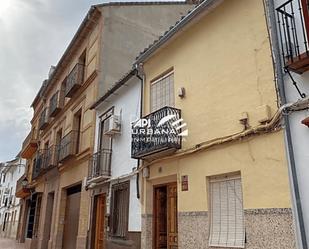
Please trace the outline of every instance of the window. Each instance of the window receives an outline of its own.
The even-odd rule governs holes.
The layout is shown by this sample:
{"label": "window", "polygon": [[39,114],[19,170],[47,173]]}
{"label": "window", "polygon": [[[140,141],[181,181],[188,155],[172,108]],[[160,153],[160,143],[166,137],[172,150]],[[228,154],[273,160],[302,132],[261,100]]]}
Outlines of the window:
{"label": "window", "polygon": [[80,151],[80,142],[81,128],[82,116],[82,112],[80,109],[74,116],[73,127],[74,125],[74,130],[76,133],[76,153],[79,153]]}
{"label": "window", "polygon": [[114,237],[118,237],[125,238],[127,234],[128,226],[128,220],[129,198],[129,182],[119,184],[115,185],[112,186],[112,219],[111,230],[112,234]]}
{"label": "window", "polygon": [[173,107],[174,105],[174,75],[173,71],[171,71],[158,79],[151,82],[150,96],[151,100],[151,111],[153,112],[161,108],[166,106],[170,106]]}
{"label": "window", "polygon": [[80,56],[78,60],[78,63],[82,65],[83,66],[82,69],[83,70],[82,75],[82,83],[84,82],[86,73],[85,71],[86,69],[86,50],[84,50],[82,54]]}
{"label": "window", "polygon": [[209,244],[210,246],[225,247],[233,247],[244,248],[245,238],[244,216],[243,209],[243,203],[241,181],[240,176],[227,176],[223,177],[218,177],[210,178],[210,190],[209,194],[210,204],[210,229]]}

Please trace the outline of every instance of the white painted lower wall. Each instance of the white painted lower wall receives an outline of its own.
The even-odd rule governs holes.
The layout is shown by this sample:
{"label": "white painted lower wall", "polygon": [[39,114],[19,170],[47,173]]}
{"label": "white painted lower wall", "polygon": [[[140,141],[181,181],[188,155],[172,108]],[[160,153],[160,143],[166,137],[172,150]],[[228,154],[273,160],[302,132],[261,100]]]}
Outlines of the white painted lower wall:
{"label": "white painted lower wall", "polygon": [[[118,90],[116,94],[112,96],[105,102],[103,102],[97,110],[96,115],[97,117],[96,122],[95,145],[95,151],[98,151],[98,141],[100,125],[100,116],[110,109],[112,107],[114,107],[114,115],[121,115],[121,133],[113,136],[112,147],[111,172],[111,178],[117,178],[131,173],[137,166],[138,161],[131,158],[131,122],[140,117],[140,80],[133,76],[128,82]],[[137,198],[136,175],[129,177],[130,185],[129,221],[128,231],[133,232],[141,232],[141,204],[139,199]]]}

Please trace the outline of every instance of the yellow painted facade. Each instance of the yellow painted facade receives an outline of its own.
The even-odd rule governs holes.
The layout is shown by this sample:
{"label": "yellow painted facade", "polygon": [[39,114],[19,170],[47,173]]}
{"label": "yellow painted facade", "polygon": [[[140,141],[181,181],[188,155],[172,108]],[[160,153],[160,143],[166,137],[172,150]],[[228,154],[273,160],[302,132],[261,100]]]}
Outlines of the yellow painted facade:
{"label": "yellow painted facade", "polygon": [[[244,126],[238,121],[244,111],[248,114],[250,127],[258,126],[261,116],[260,107],[266,105],[270,106],[272,116],[277,110],[277,102],[270,48],[262,1],[233,0],[225,1],[214,10],[196,21],[144,62],[143,66],[146,77],[144,96],[144,115],[149,113],[150,100],[149,96],[151,81],[173,67],[174,75],[175,107],[181,109],[182,117],[187,124],[189,133],[182,145],[182,151],[203,143],[218,138],[238,133],[244,130]],[[160,162],[150,166],[150,178],[144,182],[145,186],[143,213],[152,213],[152,185],[178,179],[178,211],[200,211],[207,210],[207,177],[237,171],[241,172],[245,209],[264,208],[291,208],[288,180],[288,173],[284,149],[283,131],[278,131],[273,133],[247,138],[215,147],[192,155]],[[180,178],[183,174],[189,176],[189,191],[181,192]],[[186,94],[185,98],[178,98],[177,91],[181,86],[185,88]]]}
{"label": "yellow painted facade", "polygon": [[[58,91],[63,91],[63,83],[72,70],[79,61],[82,54],[86,54],[84,70],[84,75],[81,86],[70,98],[66,98],[60,112],[54,117],[49,117],[47,127],[38,132],[38,145],[37,152],[33,154],[32,158],[28,160],[27,178],[32,191],[42,197],[40,207],[36,208],[36,216],[39,212],[39,217],[35,219],[35,233],[32,238],[24,237],[27,230],[27,213],[29,209],[27,206],[27,198],[25,198],[24,214],[21,222],[25,223],[20,227],[19,236],[19,240],[25,243],[27,248],[47,248],[46,245],[50,249],[63,248],[64,226],[67,219],[66,215],[67,203],[67,189],[73,186],[82,185],[81,190],[79,206],[78,231],[77,235],[76,248],[86,248],[89,213],[91,198],[84,186],[85,179],[88,175],[88,161],[93,152],[94,140],[95,118],[95,112],[89,108],[97,98],[98,80],[100,62],[99,57],[100,51],[102,22],[97,10],[91,16],[95,22],[90,22],[86,23],[87,27],[80,30],[77,39],[74,40],[64,55],[61,65],[58,65],[54,75],[49,80],[48,86],[44,89],[42,94],[38,94],[33,103],[34,114],[31,122],[33,130],[39,131],[39,122],[41,113],[46,107],[49,108],[50,99]],[[62,138],[76,129],[76,124],[74,124],[74,115],[79,112],[81,113],[80,139],[77,153],[73,157],[62,162],[57,162],[54,167],[33,179],[33,169],[35,160],[38,152],[43,151],[47,142],[49,146],[59,146],[57,139],[57,132],[62,131]],[[48,205],[48,197],[50,193],[54,193],[54,199],[51,213],[47,213]],[[49,217],[52,213],[52,219],[49,222]],[[50,226],[50,233],[46,232]]]}

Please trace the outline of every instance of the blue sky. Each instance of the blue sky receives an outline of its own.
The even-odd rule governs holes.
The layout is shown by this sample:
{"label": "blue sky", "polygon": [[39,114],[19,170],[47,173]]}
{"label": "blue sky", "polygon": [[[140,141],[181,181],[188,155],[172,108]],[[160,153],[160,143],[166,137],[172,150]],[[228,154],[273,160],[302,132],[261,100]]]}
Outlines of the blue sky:
{"label": "blue sky", "polygon": [[101,3],[104,1],[74,0],[1,0],[0,5],[0,118],[0,162],[10,160],[14,158],[20,150],[22,142],[29,131],[32,112],[30,105],[42,82],[47,76],[50,66],[57,63],[91,5],[97,3]]}

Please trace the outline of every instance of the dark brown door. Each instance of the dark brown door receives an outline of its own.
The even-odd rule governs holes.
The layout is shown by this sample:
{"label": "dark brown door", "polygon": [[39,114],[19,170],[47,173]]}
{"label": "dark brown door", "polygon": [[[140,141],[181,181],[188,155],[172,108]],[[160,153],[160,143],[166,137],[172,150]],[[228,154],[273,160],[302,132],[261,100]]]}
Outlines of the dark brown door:
{"label": "dark brown door", "polygon": [[164,186],[156,187],[154,190],[154,249],[178,249],[178,241],[177,218],[177,183],[173,183]]}
{"label": "dark brown door", "polygon": [[81,186],[76,186],[78,187],[74,187],[67,190],[67,199],[66,203],[65,220],[64,228],[63,243],[63,249],[76,249],[76,243],[78,232],[79,221],[78,216],[79,218],[80,202],[81,194],[80,190]]}
{"label": "dark brown door", "polygon": [[155,189],[155,203],[154,207],[155,213],[154,215],[155,223],[154,231],[155,235],[155,249],[166,249],[167,247],[167,191],[166,186],[162,186],[164,187],[159,187]]}
{"label": "dark brown door", "polygon": [[171,184],[167,186],[167,204],[168,212],[167,210],[168,220],[168,229],[167,227],[168,233],[168,239],[167,248],[170,249],[174,249],[178,248],[178,231],[177,210],[177,184],[175,183],[176,184]]}
{"label": "dark brown door", "polygon": [[96,197],[96,205],[95,224],[95,249],[104,249],[104,230],[105,212],[105,204],[106,202],[105,195],[103,194]]}

